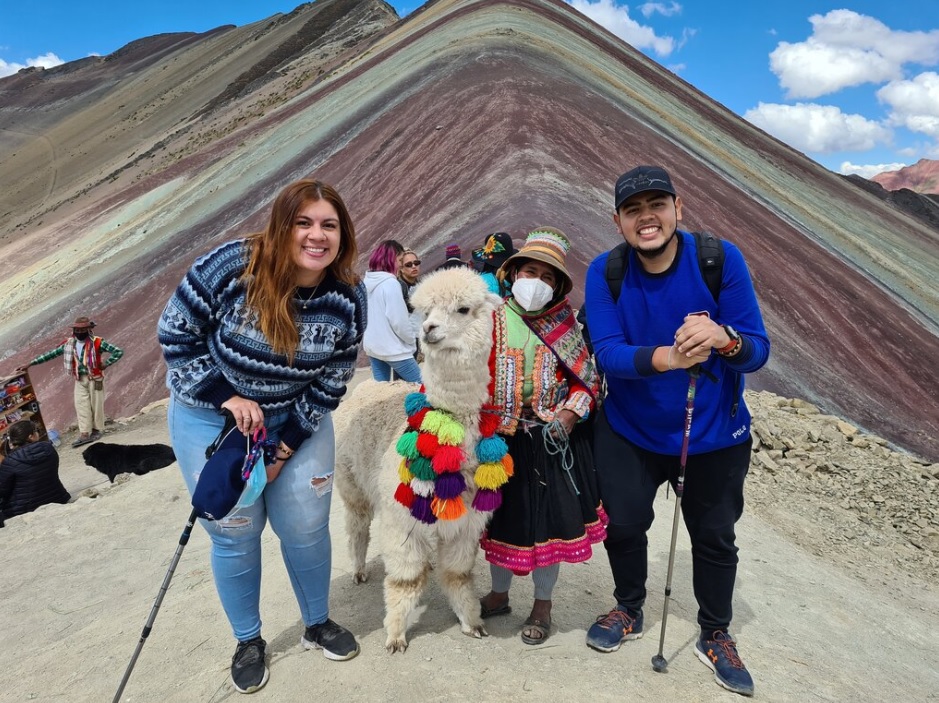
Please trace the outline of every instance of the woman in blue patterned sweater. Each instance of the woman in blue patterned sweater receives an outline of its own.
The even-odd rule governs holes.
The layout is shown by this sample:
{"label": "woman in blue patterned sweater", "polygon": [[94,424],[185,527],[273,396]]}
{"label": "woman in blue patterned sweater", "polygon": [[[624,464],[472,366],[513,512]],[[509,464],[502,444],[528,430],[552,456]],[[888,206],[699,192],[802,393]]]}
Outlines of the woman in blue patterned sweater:
{"label": "woman in blue patterned sweater", "polygon": [[328,525],[334,461],[334,440],[331,416],[352,376],[366,321],[366,290],[353,271],[357,253],[354,228],[346,206],[334,188],[320,181],[302,180],[287,186],[275,199],[266,230],[222,245],[196,261],[169,301],[159,322],[158,335],[168,369],[167,384],[171,392],[168,420],[171,440],[190,493],[205,462],[205,450],[225,423],[220,410],[230,410],[243,434],[264,427],[277,444],[276,462],[268,466],[268,485],[253,506],[222,520],[203,523],[212,540],[211,560],[217,591],[238,643],[231,667],[232,682],[239,692],[250,693],[262,687],[268,678],[259,610],[261,574],[261,533],[268,519],[280,541],[282,553],[306,628],[301,643],[308,648],[323,649],[328,659],[343,660],[354,657],[360,649],[352,634],[328,618],[331,548]]}

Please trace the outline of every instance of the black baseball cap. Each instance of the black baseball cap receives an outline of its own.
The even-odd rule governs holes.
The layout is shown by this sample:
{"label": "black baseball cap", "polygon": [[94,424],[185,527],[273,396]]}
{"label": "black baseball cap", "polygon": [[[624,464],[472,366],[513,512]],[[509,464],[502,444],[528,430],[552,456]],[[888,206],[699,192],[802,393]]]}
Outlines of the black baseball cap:
{"label": "black baseball cap", "polygon": [[620,206],[629,198],[639,193],[650,191],[660,191],[676,196],[677,194],[672,184],[669,174],[662,168],[657,166],[642,165],[634,168],[620,176],[615,184],[614,196],[615,210],[619,210]]}

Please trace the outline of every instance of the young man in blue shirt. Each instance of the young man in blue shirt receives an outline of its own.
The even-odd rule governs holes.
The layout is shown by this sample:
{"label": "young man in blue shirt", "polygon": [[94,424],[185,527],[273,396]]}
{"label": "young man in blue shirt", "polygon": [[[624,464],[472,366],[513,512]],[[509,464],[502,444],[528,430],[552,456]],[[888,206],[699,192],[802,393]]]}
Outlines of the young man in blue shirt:
{"label": "young man in blue shirt", "polygon": [[737,561],[734,526],[743,511],[743,487],[750,460],[750,413],[742,399],[742,374],[754,372],[767,362],[770,346],[744,257],[732,243],[722,242],[724,257],[719,295],[715,299],[703,277],[693,234],[678,229],[683,207],[667,172],[658,166],[640,166],[622,175],[616,183],[614,220],[627,245],[626,268],[618,298],[613,295],[605,273],[609,251],[593,260],[587,272],[585,299],[587,321],[599,365],[605,373],[608,393],[595,424],[595,458],[603,503],[610,519],[606,547],[614,579],[616,608],[589,627],[587,645],[602,652],[613,652],[625,641],[642,637],[647,570],[647,532],[653,521],[653,503],[658,487],[667,480],[675,485],[679,471],[690,367],[700,366],[686,466],[682,513],[692,543],[693,583],[701,635],[696,645],[697,656],[714,671],[718,684],[743,695],[753,695],[753,683],[728,632]]}

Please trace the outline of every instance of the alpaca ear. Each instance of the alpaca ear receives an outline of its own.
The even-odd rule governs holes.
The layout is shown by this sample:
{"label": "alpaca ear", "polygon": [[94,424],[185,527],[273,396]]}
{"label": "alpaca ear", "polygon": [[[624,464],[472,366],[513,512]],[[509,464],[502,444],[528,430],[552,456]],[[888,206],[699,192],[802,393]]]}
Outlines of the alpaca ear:
{"label": "alpaca ear", "polygon": [[496,294],[489,292],[491,293],[487,293],[487,301],[493,309],[500,307],[504,301],[501,297]]}

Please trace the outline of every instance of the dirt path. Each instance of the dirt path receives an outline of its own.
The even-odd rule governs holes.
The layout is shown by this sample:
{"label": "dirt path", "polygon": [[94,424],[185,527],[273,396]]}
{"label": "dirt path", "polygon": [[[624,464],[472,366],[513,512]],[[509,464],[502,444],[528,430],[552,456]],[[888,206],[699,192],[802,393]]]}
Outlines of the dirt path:
{"label": "dirt path", "polygon": [[[340,500],[333,501],[332,530],[334,544],[331,617],[351,628],[362,642],[362,655],[347,663],[333,663],[298,646],[302,628],[274,535],[266,534],[262,610],[271,663],[271,681],[251,701],[323,700],[328,701],[505,701],[580,700],[734,701],[740,698],[717,687],[693,651],[695,605],[690,590],[690,555],[686,538],[680,535],[665,651],[670,663],[668,674],[654,674],[649,663],[658,646],[672,503],[660,495],[652,534],[646,637],[606,656],[585,648],[584,635],[594,616],[610,608],[612,584],[603,549],[587,564],[563,566],[554,607],[555,631],[543,647],[524,646],[517,636],[532,596],[530,579],[518,579],[512,591],[513,614],[489,621],[490,637],[476,641],[463,636],[437,584],[431,582],[417,622],[410,628],[411,646],[405,655],[388,656],[383,647],[382,561],[370,553],[371,580],[363,585],[352,585]],[[138,640],[189,513],[188,497],[175,466],[110,486],[81,463],[79,452],[62,446],[63,477],[68,488],[98,483],[99,498],[82,497],[67,506],[50,506],[12,521],[0,532],[3,548],[0,654],[6,663],[0,673],[4,701],[110,701]],[[858,580],[841,553],[811,554],[771,523],[748,511],[739,525],[741,555],[733,629],[756,683],[756,699],[768,701],[939,701],[939,589],[900,576],[876,560],[867,567],[869,578]],[[234,647],[212,585],[206,535],[197,528],[186,550],[122,700],[136,703],[240,700],[228,681],[228,668]],[[159,407],[106,437],[124,443],[166,442],[165,411]],[[480,593],[488,586],[488,571],[481,560],[475,572]],[[800,529],[790,521],[787,532]]]}

